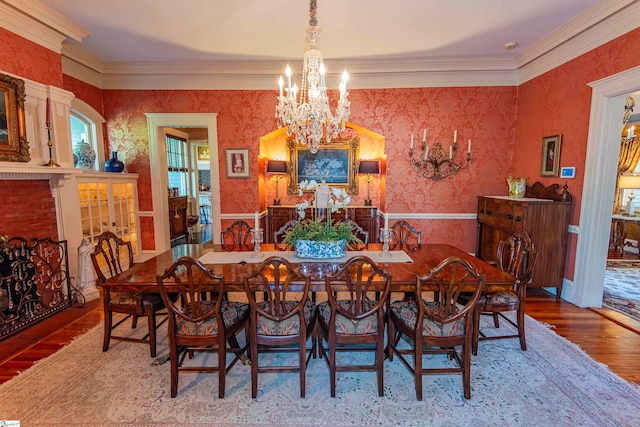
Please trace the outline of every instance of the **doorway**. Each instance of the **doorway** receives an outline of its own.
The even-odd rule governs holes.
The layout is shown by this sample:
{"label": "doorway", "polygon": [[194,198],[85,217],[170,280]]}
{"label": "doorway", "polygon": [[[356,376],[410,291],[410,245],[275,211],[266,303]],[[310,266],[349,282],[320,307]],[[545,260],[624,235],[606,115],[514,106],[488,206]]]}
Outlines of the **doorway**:
{"label": "doorway", "polygon": [[168,210],[167,191],[167,163],[163,128],[207,128],[210,157],[211,191],[211,227],[214,238],[220,235],[221,224],[220,219],[221,210],[220,201],[220,186],[218,160],[217,119],[217,113],[145,113],[148,123],[149,149],[151,176],[155,252],[160,253],[170,249],[169,228],[167,214]]}
{"label": "doorway", "polygon": [[574,282],[570,292],[565,296],[567,300],[581,307],[601,307],[604,284],[604,278],[610,233],[611,209],[613,205],[616,174],[620,142],[621,119],[626,95],[640,90],[640,66],[605,78],[590,84],[592,91],[591,109],[584,179],[574,275]]}

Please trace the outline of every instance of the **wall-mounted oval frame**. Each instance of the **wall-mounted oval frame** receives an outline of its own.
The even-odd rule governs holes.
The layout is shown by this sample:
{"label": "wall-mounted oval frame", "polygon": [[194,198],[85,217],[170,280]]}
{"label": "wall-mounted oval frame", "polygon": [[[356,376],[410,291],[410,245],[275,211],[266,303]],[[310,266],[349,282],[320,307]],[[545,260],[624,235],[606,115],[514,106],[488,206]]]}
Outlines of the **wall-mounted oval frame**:
{"label": "wall-mounted oval frame", "polygon": [[24,105],[26,96],[25,92],[24,81],[20,79],[6,75],[0,73],[0,161],[27,162],[30,160],[29,147],[26,137],[26,131]]}

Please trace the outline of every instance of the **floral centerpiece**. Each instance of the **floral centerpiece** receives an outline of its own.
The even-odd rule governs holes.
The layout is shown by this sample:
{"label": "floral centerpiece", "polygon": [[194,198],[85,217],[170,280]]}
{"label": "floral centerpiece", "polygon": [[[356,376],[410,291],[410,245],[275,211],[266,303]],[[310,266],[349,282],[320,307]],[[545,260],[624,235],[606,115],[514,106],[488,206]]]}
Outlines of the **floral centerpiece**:
{"label": "floral centerpiece", "polygon": [[[313,191],[312,200],[304,200],[296,206],[298,214],[300,219],[297,224],[286,232],[283,242],[289,248],[295,248],[296,255],[302,258],[336,258],[344,256],[346,246],[352,243],[362,243],[354,234],[351,224],[338,221],[332,223],[331,214],[348,205],[351,199],[344,189],[330,188],[324,180],[319,184],[314,180],[300,182],[298,193],[302,198],[305,191]],[[326,207],[326,220],[318,216],[318,209]],[[306,218],[306,210],[312,208],[312,218]]]}

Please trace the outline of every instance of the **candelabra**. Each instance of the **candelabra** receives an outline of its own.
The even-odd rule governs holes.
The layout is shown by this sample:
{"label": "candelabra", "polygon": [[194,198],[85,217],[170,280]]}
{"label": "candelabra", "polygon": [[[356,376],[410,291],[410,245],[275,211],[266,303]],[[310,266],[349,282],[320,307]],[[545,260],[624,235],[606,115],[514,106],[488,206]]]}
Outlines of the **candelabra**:
{"label": "candelabra", "polygon": [[451,177],[469,165],[471,158],[471,139],[468,140],[468,147],[466,155],[466,164],[455,160],[458,149],[457,138],[457,131],[454,132],[454,138],[453,143],[449,148],[448,157],[440,143],[436,143],[430,149],[426,141],[426,129],[425,129],[421,146],[421,154],[414,160],[413,134],[412,134],[409,155],[410,162],[414,170],[423,177],[435,180]]}
{"label": "candelabra", "polygon": [[261,252],[261,244],[263,241],[263,230],[261,229],[253,229],[251,232],[251,239],[253,244],[254,242],[254,252],[251,256],[251,258],[261,258],[264,256]]}

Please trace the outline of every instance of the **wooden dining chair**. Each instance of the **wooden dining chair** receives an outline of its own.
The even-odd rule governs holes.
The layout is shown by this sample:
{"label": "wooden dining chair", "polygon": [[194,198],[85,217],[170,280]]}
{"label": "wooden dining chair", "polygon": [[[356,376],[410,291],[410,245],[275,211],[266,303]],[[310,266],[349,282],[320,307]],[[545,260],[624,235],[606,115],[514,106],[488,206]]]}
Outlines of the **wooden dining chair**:
{"label": "wooden dining chair", "polygon": [[298,220],[294,219],[287,221],[282,227],[281,227],[276,231],[274,233],[273,239],[273,243],[277,246],[280,242],[280,237],[286,234],[287,231],[293,227],[298,223]]}
{"label": "wooden dining chair", "polygon": [[[307,340],[311,336],[315,325],[316,315],[316,306],[309,298],[310,276],[301,274],[286,258],[270,257],[264,260],[257,271],[244,277],[244,287],[249,303],[251,313],[249,331],[251,366],[252,398],[257,397],[258,381],[258,373],[275,372],[299,372],[300,380],[300,397],[305,398],[306,367],[311,357],[315,352],[315,343],[313,339],[311,350],[307,351]],[[260,365],[259,354],[274,352],[297,352],[299,357],[297,365]]]}
{"label": "wooden dining chair", "polygon": [[[392,278],[369,258],[364,256],[357,256],[350,259],[338,268],[336,272],[325,276],[328,301],[318,304],[318,346],[320,354],[329,365],[331,398],[336,396],[336,373],[348,371],[375,371],[377,375],[378,395],[384,396],[384,340],[386,319],[385,306],[390,290]],[[336,352],[353,352],[373,352],[373,364],[338,364]],[[381,296],[375,300],[368,299],[372,293]],[[323,345],[325,341],[328,348]]]}
{"label": "wooden dining chair", "polygon": [[[167,320],[164,303],[159,295],[144,295],[133,292],[112,292],[109,286],[105,286],[107,279],[123,272],[133,266],[134,260],[131,242],[123,240],[111,231],[105,231],[98,238],[91,259],[97,278],[96,283],[102,290],[104,317],[103,351],[106,352],[109,348],[111,339],[132,342],[143,342],[149,344],[151,357],[156,357],[156,329]],[[113,330],[127,320],[132,317],[132,329],[137,328],[138,317],[146,317],[148,324],[148,332],[143,338],[136,338],[126,335],[114,335]],[[122,313],[126,316],[113,324],[113,313]],[[156,319],[157,315],[164,317],[159,323]]]}
{"label": "wooden dining chair", "polygon": [[[215,274],[200,263],[196,258],[182,257],[161,275],[157,276],[157,282],[161,297],[167,307],[169,315],[168,332],[170,355],[171,385],[171,398],[177,396],[179,372],[218,372],[218,397],[225,398],[225,376],[247,350],[249,344],[239,347],[236,335],[245,327],[249,319],[249,307],[246,303],[230,301],[223,297],[225,293],[224,276]],[[185,356],[193,358],[195,353],[217,353],[217,366],[184,366]],[[227,363],[227,354],[233,354],[232,360]],[[228,347],[227,342],[236,344]],[[177,299],[171,296],[175,294],[179,295]]]}
{"label": "wooden dining chair", "polygon": [[[448,257],[426,275],[418,277],[416,283],[416,295],[422,295],[423,283],[433,282],[437,284],[436,300],[429,303],[422,298],[418,298],[414,301],[398,301],[391,303],[388,311],[389,339],[388,357],[393,360],[394,353],[414,377],[417,400],[422,400],[422,376],[429,374],[462,373],[464,398],[470,399],[470,373],[473,330],[473,312],[483,287],[485,276],[478,273],[468,261],[458,257]],[[423,368],[423,354],[445,353],[452,362],[452,366],[433,368]],[[473,287],[473,293],[464,306],[457,303],[461,291],[467,286]],[[403,334],[414,344],[412,349],[399,348],[400,339]],[[414,365],[409,364],[409,354],[413,357]],[[461,346],[460,352],[455,346]]]}
{"label": "wooden dining chair", "polygon": [[[344,222],[350,225],[355,236],[360,240],[362,244],[367,245],[369,241],[369,232],[363,229],[359,224],[352,220],[345,220]],[[353,243],[349,246],[353,248],[351,249],[358,250],[358,243]]]}
{"label": "wooden dining chair", "polygon": [[[508,239],[499,242],[497,254],[498,266],[503,270],[508,272],[515,277],[513,290],[481,295],[474,312],[474,330],[473,355],[477,354],[479,341],[512,338],[519,338],[521,349],[527,351],[525,332],[525,307],[527,288],[532,280],[532,273],[537,257],[537,252],[530,237],[526,231],[520,231],[515,233]],[[486,335],[479,329],[481,315],[492,315],[495,328],[499,328],[499,316],[517,329],[517,334],[495,335]],[[516,311],[516,323],[503,314],[509,311]]]}
{"label": "wooden dining chair", "polygon": [[422,233],[406,221],[401,220],[395,222],[391,227],[391,236],[393,244],[400,244],[402,245],[412,243],[422,244]]}
{"label": "wooden dining chair", "polygon": [[248,245],[251,241],[251,233],[252,229],[247,222],[240,220],[231,224],[225,231],[221,232],[221,244],[224,246],[235,247],[239,247],[244,245]]}

